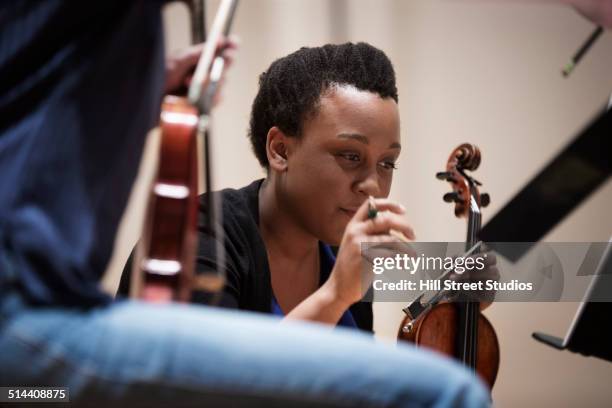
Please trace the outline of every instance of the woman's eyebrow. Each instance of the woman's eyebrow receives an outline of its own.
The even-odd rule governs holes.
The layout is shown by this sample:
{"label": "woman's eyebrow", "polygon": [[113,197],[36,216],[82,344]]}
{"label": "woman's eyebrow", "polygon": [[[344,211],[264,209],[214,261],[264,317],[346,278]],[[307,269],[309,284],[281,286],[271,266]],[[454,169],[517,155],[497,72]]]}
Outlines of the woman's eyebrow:
{"label": "woman's eyebrow", "polygon": [[369,140],[366,136],[359,134],[342,133],[337,135],[338,138],[355,140],[367,145],[369,144]]}
{"label": "woman's eyebrow", "polygon": [[[368,145],[369,143],[369,138],[365,136],[360,134],[346,133],[342,133],[337,135],[338,138],[345,139],[355,140],[364,144]],[[401,149],[401,144],[397,142],[393,142],[389,147],[389,149]]]}

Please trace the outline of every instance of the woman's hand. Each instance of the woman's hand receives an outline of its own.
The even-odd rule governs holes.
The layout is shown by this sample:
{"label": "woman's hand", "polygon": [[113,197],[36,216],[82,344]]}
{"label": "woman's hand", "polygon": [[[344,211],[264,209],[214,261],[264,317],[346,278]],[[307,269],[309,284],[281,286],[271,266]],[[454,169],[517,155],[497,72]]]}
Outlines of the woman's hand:
{"label": "woman's hand", "polygon": [[[166,59],[166,71],[165,94],[170,94],[179,92],[184,89],[189,87],[193,73],[198,62],[205,45],[205,43],[195,45],[191,46],[176,53]],[[222,54],[225,60],[225,70],[231,65],[236,48],[237,49],[238,43],[235,38],[230,37],[222,40],[217,47],[223,49]],[[219,92],[214,99],[217,104],[219,97]],[[223,83],[225,76],[225,71],[221,83]]]}
{"label": "woman's hand", "polygon": [[[481,285],[484,289],[486,281],[494,281],[498,282],[500,279],[500,272],[497,266],[497,259],[495,254],[491,251],[479,254],[473,255],[466,257],[476,259],[482,256],[483,260],[483,268],[479,269],[476,267],[468,268],[461,274],[455,273],[451,273],[449,279],[456,282],[472,284],[481,282]],[[481,303],[481,309],[488,307],[494,301],[496,290],[484,290],[456,291],[451,294],[450,299],[456,299],[461,298]],[[470,264],[477,265],[475,261]]]}
{"label": "woman's hand", "polygon": [[608,0],[563,0],[563,2],[570,4],[576,11],[591,21],[608,29],[612,29],[612,1]]}
{"label": "woman's hand", "polygon": [[390,230],[399,231],[411,240],[415,239],[414,233],[404,215],[405,211],[404,207],[387,199],[375,199],[374,203],[378,211],[377,217],[368,218],[368,199],[363,203],[347,226],[344,233],[335,265],[329,278],[322,288],[331,293],[333,297],[347,308],[354,303],[359,301],[370,286],[372,281],[372,274],[365,271],[363,266],[362,243],[395,243],[399,240],[390,234]]}
{"label": "woman's hand", "polygon": [[372,271],[362,274],[363,256],[361,252],[362,242],[377,243],[398,242],[397,238],[389,234],[390,230],[401,232],[410,239],[414,239],[414,234],[404,217],[405,210],[402,206],[385,199],[375,199],[374,203],[379,211],[375,218],[368,219],[368,200],[364,202],[348,224],[345,230],[336,262],[329,278],[321,287],[287,314],[284,321],[299,320],[308,320],[335,325],[339,320],[344,312],[354,303],[360,300],[372,283]]}

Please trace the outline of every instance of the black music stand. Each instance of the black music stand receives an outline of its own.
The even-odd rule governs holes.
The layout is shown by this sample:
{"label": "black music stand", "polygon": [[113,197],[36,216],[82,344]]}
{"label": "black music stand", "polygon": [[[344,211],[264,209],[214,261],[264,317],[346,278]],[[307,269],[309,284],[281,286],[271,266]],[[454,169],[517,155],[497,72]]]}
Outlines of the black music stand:
{"label": "black music stand", "polygon": [[534,332],[532,336],[537,340],[560,350],[567,350],[587,356],[594,356],[612,362],[612,302],[609,302],[612,298],[612,242],[609,242],[598,266],[597,271],[567,333],[564,339],[554,336],[538,332]]}
{"label": "black music stand", "polygon": [[[514,263],[519,259],[538,241],[582,202],[587,197],[604,183],[612,173],[612,110],[606,108],[571,142],[555,157],[513,198],[484,226],[478,235],[489,247]],[[511,241],[514,245],[503,245]]]}

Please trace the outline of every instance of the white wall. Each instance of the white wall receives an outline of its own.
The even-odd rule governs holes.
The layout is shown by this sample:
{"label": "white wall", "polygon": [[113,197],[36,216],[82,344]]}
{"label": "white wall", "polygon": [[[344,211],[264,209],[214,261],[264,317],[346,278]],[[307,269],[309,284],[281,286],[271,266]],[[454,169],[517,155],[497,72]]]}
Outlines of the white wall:
{"label": "white wall", "polygon": [[[394,63],[398,77],[403,151],[391,196],[405,205],[419,240],[460,241],[465,236],[465,223],[453,216],[451,206],[440,200],[447,187],[433,177],[436,171],[442,170],[451,149],[465,140],[479,145],[484,156],[477,174],[493,201],[484,214],[486,222],[555,152],[559,151],[605,102],[612,88],[612,34],[608,33],[596,44],[569,79],[562,79],[560,70],[592,30],[592,25],[568,9],[556,6],[503,2],[432,0],[242,0],[234,29],[243,41],[228,78],[223,104],[217,110],[215,118],[215,182],[218,187],[240,187],[263,174],[251,153],[246,136],[250,106],[256,91],[258,75],[274,60],[303,46],[346,41],[366,41],[384,50]],[[546,348],[530,339],[531,331],[540,330],[563,335],[578,305],[571,303],[555,304],[494,304],[486,313],[496,328],[501,342],[501,366],[493,397],[498,406],[528,405],[553,406],[604,406],[612,403],[612,364]],[[612,186],[609,182],[549,234],[548,241],[584,241],[607,240],[612,231]],[[151,174],[155,137],[151,137],[142,173],[122,225],[114,257],[104,284],[110,292],[116,287],[118,273],[137,236],[141,218],[147,175]],[[400,304],[375,304],[375,328],[380,339],[392,339],[402,316]],[[166,13],[169,52],[189,42],[184,8],[172,5]],[[219,2],[208,1],[209,18]]]}

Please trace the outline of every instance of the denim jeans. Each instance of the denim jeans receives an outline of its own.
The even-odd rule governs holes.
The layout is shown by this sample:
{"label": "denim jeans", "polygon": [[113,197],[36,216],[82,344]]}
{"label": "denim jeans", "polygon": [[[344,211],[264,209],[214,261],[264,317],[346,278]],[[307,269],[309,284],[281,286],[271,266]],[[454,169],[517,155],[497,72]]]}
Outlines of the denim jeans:
{"label": "denim jeans", "polygon": [[[0,386],[60,386],[69,388],[70,405],[138,406],[321,407],[417,407],[422,406],[451,407],[460,406],[477,407],[490,405],[489,395],[480,381],[458,364],[427,351],[404,345],[395,347],[377,343],[369,336],[347,329],[332,330],[321,325],[302,323],[279,324],[279,319],[259,314],[222,310],[210,307],[177,304],[160,306],[134,301],[119,301],[107,306],[89,310],[32,307],[26,303],[6,272],[0,274],[0,336]],[[11,268],[5,261],[0,267]]]}

